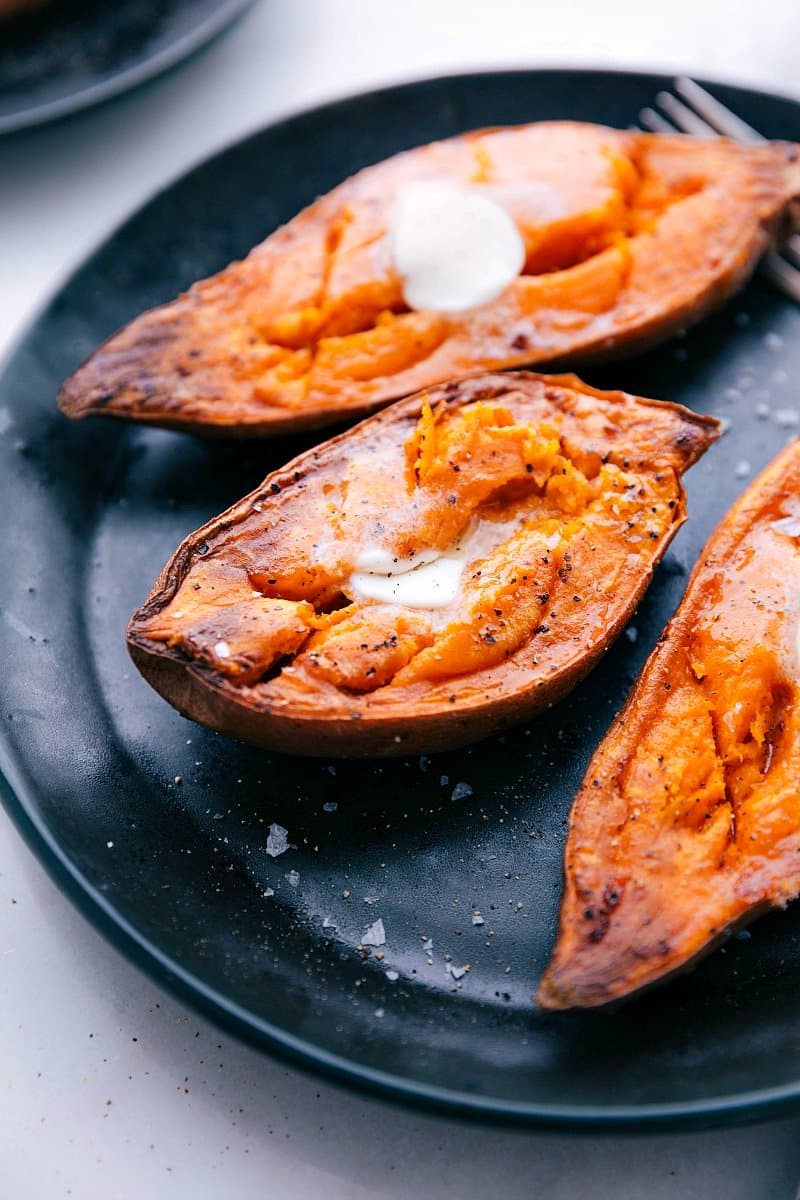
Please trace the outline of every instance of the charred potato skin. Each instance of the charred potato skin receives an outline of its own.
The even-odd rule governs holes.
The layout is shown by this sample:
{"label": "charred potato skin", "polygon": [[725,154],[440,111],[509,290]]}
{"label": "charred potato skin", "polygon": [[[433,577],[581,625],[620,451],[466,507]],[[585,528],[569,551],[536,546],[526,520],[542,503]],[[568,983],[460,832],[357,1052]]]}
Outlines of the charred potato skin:
{"label": "charred potato skin", "polygon": [[[131,657],[144,678],[185,717],[266,749],[313,756],[384,757],[451,749],[497,733],[558,702],[589,672],[620,632],[646,589],[667,546],[685,519],[685,503],[680,483],[670,526],[648,548],[648,561],[610,622],[589,644],[579,645],[546,680],[535,673],[504,693],[498,686],[489,695],[484,684],[472,686],[469,675],[453,682],[454,701],[430,709],[421,703],[385,707],[375,706],[369,696],[353,696],[331,710],[321,697],[311,697],[307,704],[261,703],[206,664],[190,660],[180,650],[153,643],[144,630],[148,620],[162,610],[186,578],[199,546],[211,544],[222,529],[229,533],[257,501],[267,504],[270,496],[287,494],[311,472],[323,470],[345,450],[350,451],[419,413],[423,398],[416,396],[400,402],[301,456],[270,476],[252,494],[187,537],[162,572],[143,607],[133,615],[126,634]],[[583,397],[610,397],[622,404],[645,404],[675,415],[676,455],[684,470],[703,453],[718,434],[716,421],[658,401],[639,401],[619,393],[596,392],[572,376],[542,376],[519,372],[462,381],[424,395],[452,410],[487,396],[499,397],[521,388],[544,394],[550,389],[575,389]],[[516,669],[517,654],[508,659],[512,670]]]}

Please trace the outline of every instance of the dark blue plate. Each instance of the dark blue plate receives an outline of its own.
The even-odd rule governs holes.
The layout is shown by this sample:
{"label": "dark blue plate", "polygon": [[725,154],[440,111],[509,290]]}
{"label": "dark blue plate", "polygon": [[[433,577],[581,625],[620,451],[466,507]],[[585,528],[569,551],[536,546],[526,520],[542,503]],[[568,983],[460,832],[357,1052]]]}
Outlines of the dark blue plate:
{"label": "dark blue plate", "polygon": [[[586,763],[677,602],[702,543],[745,483],[794,432],[800,382],[800,312],[759,283],[687,336],[634,361],[589,374],[592,381],[668,398],[730,419],[730,430],[689,475],[690,519],[670,550],[633,622],[638,637],[623,636],[584,685],[550,714],[502,738],[436,758],[376,764],[309,761],[258,752],[186,722],[146,686],[126,659],[125,623],[184,534],[229,505],[307,441],[221,444],[109,422],[70,423],[55,411],[57,385],[118,324],[227,263],[348,173],[405,147],[478,126],[566,116],[626,125],[667,81],[657,76],[562,70],[461,76],[395,87],[305,113],[246,139],[189,173],[127,222],[66,284],[22,341],[0,378],[1,704],[5,803],[35,851],[73,900],[127,954],[188,1001],[255,1045],[387,1096],[464,1114],[532,1123],[606,1127],[712,1123],[774,1114],[800,1098],[800,905],[763,920],[689,974],[616,1011],[554,1016],[540,1014],[530,1000],[553,942],[567,813]],[[800,106],[787,100],[720,86],[718,94],[769,135],[800,139]],[[386,932],[381,958],[357,951],[366,929],[380,917]],[[270,823],[285,827],[295,848],[274,859],[266,851]]]}
{"label": "dark blue plate", "polygon": [[0,24],[0,135],[59,118],[106,100],[143,83],[194,53],[228,26],[253,0],[51,0],[51,6],[22,14]]}

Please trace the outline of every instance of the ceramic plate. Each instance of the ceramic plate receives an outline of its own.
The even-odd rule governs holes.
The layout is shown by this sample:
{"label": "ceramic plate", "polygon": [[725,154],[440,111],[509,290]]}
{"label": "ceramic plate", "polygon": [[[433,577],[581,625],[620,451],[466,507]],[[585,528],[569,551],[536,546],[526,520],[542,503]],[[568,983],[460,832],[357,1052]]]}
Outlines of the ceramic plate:
{"label": "ceramic plate", "polygon": [[[5,367],[0,386],[0,498],[3,577],[0,628],[2,760],[8,809],[52,874],[95,923],[144,968],[214,1019],[261,1048],[388,1096],[461,1113],[537,1123],[608,1126],[721,1121],[773,1112],[800,1098],[800,904],[763,920],[686,976],[612,1012],[544,1016],[531,999],[553,944],[567,814],[585,766],[678,601],[703,541],[751,476],[769,460],[800,423],[800,312],[760,281],[684,338],[636,360],[587,374],[591,381],[667,398],[727,418],[729,430],[688,477],[690,519],[670,549],[628,631],[584,684],[549,714],[510,734],[460,752],[384,763],[322,761],[265,755],[181,719],[139,677],[125,654],[124,625],[183,536],[237,499],[309,440],[224,444],[102,421],[70,423],[54,407],[59,382],[115,327],[235,258],[347,174],[406,147],[478,126],[567,117],[625,126],[667,81],[657,76],[564,70],[460,76],[395,87],[307,112],[266,130],[210,159],[151,201],[86,262],[39,317]],[[770,136],[800,139],[800,106],[787,100],[721,86],[717,94]],[[286,828],[293,848],[272,858],[266,841],[271,823]],[[386,944],[367,958],[356,948],[379,918]]]}
{"label": "ceramic plate", "polygon": [[223,30],[253,0],[94,0],[50,0],[53,6],[17,16],[0,25],[0,134],[38,124],[81,110],[133,88],[186,58]]}

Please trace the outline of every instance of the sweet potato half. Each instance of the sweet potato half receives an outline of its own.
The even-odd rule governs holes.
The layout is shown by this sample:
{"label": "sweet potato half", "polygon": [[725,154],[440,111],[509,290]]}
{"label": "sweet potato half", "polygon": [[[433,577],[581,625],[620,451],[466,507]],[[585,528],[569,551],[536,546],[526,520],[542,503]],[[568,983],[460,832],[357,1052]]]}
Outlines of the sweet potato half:
{"label": "sweet potato half", "polygon": [[[591,389],[575,378],[512,373],[459,382],[407,399],[288,463],[248,496],[185,539],[127,629],[130,654],[147,681],[182,713],[206,725],[265,747],[311,755],[384,756],[458,746],[513,724],[560,698],[581,679],[621,630],[685,514],[680,476],[717,436],[717,422],[674,405]],[[412,595],[434,575],[431,597]]]}
{"label": "sweet potato half", "polygon": [[[419,388],[486,370],[555,363],[565,366],[626,353],[659,342],[721,304],[745,283],[764,251],[788,232],[793,220],[792,202],[800,193],[799,147],[784,143],[747,146],[617,130],[585,124],[559,122],[474,132],[409,151],[361,172],[307,208],[238,263],[197,284],[172,303],[145,313],[99,348],[62,387],[61,408],[73,418],[97,413],[202,433],[259,436],[355,419]],[[473,187],[508,211],[524,239],[526,258],[522,273],[493,301],[458,315],[408,310],[393,259],[390,218],[400,188],[420,179]]]}
{"label": "sweet potato half", "polygon": [[713,534],[700,557],[679,610],[643,670],[626,705],[593,758],[574,805],[565,856],[565,885],[557,944],[537,997],[547,1009],[595,1006],[630,995],[698,959],[739,926],[771,907],[782,907],[800,892],[800,707],[798,703],[800,590],[800,441],[791,443],[749,488]]}

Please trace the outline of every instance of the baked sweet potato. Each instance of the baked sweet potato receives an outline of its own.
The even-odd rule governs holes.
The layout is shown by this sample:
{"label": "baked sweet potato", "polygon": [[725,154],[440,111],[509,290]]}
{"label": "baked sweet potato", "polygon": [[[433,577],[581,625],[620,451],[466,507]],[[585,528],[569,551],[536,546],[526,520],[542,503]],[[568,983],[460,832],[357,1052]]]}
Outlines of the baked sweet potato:
{"label": "baked sweet potato", "polygon": [[798,613],[800,590],[800,442],[795,441],[756,479],[713,534],[700,557],[681,606],[645,666],[626,705],[593,758],[574,805],[565,856],[565,885],[557,944],[537,997],[547,1009],[596,1006],[631,994],[694,962],[739,926],[771,907],[782,907],[800,892],[800,735]]}
{"label": "baked sweet potato", "polygon": [[[419,388],[485,370],[554,362],[565,366],[631,352],[665,339],[721,304],[744,284],[766,248],[786,233],[793,221],[792,202],[800,193],[798,147],[783,142],[749,147],[562,122],[474,132],[404,153],[358,173],[275,232],[244,260],[197,284],[172,303],[145,313],[99,348],[64,385],[59,403],[68,416],[102,414],[208,434],[265,435],[355,419]],[[524,270],[496,299],[458,314],[409,310],[394,259],[390,226],[397,197],[411,181],[443,180],[487,196],[511,215],[524,240]]]}
{"label": "baked sweet potato", "polygon": [[187,717],[265,747],[312,755],[383,756],[453,747],[490,734],[550,705],[575,685],[616,637],[648,584],[653,570],[686,515],[680,477],[717,436],[717,422],[674,405],[589,388],[575,378],[508,373],[454,383],[407,399],[290,462],[250,495],[188,537],[171,559],[127,630],[130,655],[148,682]]}

